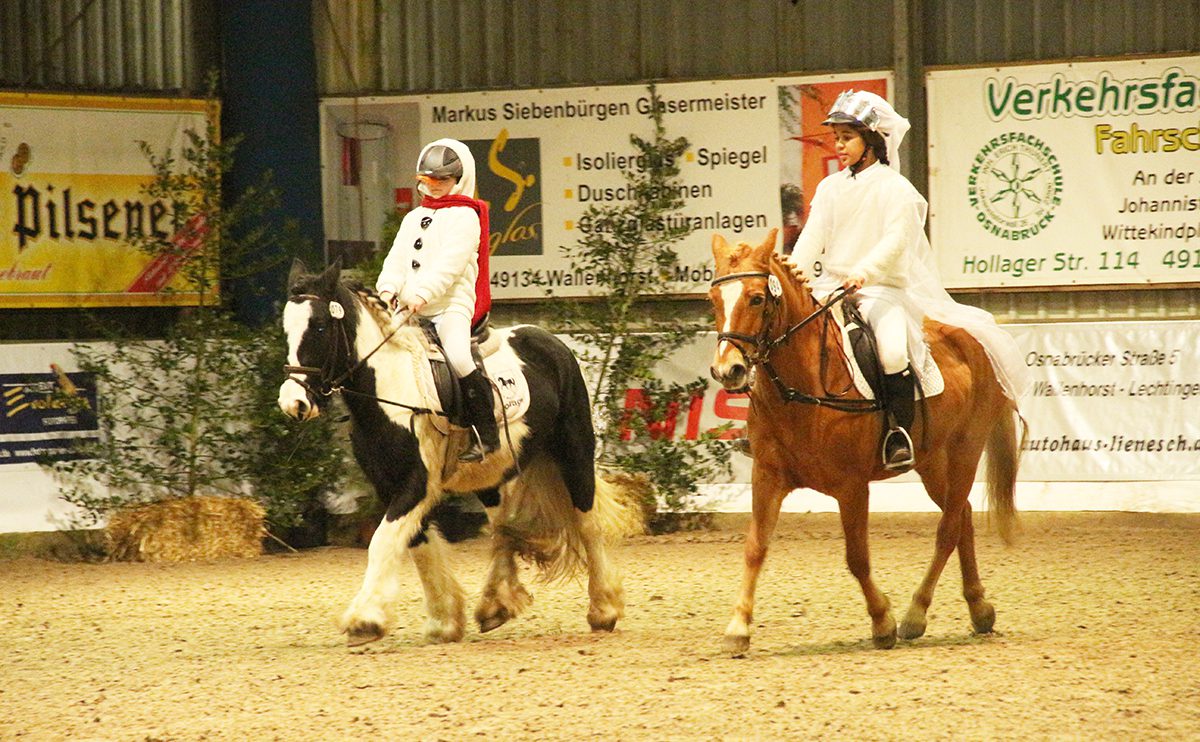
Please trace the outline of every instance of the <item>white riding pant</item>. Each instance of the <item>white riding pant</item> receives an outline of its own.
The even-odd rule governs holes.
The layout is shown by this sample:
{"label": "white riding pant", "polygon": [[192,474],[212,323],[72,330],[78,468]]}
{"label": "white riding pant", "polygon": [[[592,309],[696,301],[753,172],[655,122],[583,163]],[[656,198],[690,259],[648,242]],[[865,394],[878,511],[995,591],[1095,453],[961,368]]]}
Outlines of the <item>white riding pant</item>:
{"label": "white riding pant", "polygon": [[471,338],[471,319],[457,312],[450,311],[428,318],[434,326],[441,342],[446,360],[457,378],[465,378],[477,369],[470,350]]}
{"label": "white riding pant", "polygon": [[861,313],[875,336],[878,356],[884,374],[892,374],[902,372],[909,364],[908,351],[909,318],[904,306],[885,294],[877,294],[865,288],[858,304]]}

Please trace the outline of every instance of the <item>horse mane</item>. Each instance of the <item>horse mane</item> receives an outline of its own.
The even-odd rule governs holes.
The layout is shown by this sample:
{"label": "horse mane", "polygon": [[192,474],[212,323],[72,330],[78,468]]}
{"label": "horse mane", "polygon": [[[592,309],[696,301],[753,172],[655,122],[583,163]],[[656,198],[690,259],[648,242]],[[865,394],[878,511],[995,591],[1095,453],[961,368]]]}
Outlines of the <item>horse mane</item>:
{"label": "horse mane", "polygon": [[341,281],[341,286],[356,296],[359,301],[381,328],[389,326],[391,315],[388,305],[382,300],[374,289],[364,285],[360,279],[348,278]]}
{"label": "horse mane", "polygon": [[[392,332],[394,317],[389,306],[374,289],[363,284],[361,280],[347,277],[340,282],[340,286],[351,293],[363,307],[368,315],[385,335]],[[422,349],[422,331],[414,325],[404,325],[389,337],[387,344],[405,351],[418,352]]]}
{"label": "horse mane", "polygon": [[790,263],[785,261],[783,256],[776,252],[772,252],[768,269],[771,273],[781,273],[789,279],[793,287],[802,291],[811,291],[809,284],[809,278],[801,269],[793,267]]}

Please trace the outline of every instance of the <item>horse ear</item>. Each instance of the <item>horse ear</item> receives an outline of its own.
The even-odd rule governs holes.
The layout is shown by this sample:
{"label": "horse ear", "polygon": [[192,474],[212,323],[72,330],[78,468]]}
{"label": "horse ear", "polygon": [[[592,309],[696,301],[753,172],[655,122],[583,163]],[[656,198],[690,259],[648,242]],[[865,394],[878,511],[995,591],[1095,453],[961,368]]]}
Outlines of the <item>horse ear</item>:
{"label": "horse ear", "polygon": [[768,259],[770,254],[774,252],[778,232],[778,228],[773,228],[769,233],[766,238],[753,252],[756,258],[763,259]]}
{"label": "horse ear", "polygon": [[309,274],[309,271],[304,263],[298,258],[294,258],[293,262],[291,266],[287,280],[287,285],[289,289],[297,285],[301,277]]}
{"label": "horse ear", "polygon": [[712,251],[715,258],[720,259],[721,255],[729,250],[729,245],[720,233],[714,233],[712,240]]}
{"label": "horse ear", "polygon": [[324,298],[333,298],[340,278],[342,261],[340,255],[320,276],[317,280],[316,284],[319,294]]}

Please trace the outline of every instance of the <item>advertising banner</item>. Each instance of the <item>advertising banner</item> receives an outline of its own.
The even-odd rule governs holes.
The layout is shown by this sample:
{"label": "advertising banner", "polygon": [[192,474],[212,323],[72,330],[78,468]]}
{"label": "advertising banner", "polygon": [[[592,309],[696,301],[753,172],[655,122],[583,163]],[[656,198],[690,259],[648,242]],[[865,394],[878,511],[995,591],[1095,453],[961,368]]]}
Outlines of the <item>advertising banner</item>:
{"label": "advertising banner", "polygon": [[78,457],[76,447],[80,442],[97,439],[99,434],[96,413],[97,395],[94,375],[89,373],[67,373],[54,364],[51,373],[32,373],[0,374],[0,466],[74,458]]}
{"label": "advertising banner", "polygon": [[1018,326],[1010,328],[1024,352],[1034,380],[1032,394],[1022,407],[1030,423],[1030,437],[1021,464],[1021,479],[1043,481],[1200,480],[1200,322],[1109,322]]}
{"label": "advertising banner", "polygon": [[1194,283],[1200,280],[1200,56],[930,71],[928,76],[931,238],[945,285],[952,288]]}
{"label": "advertising banner", "polygon": [[[1006,325],[1021,348],[1034,381],[1032,394],[1022,402],[1021,410],[1030,427],[1020,471],[1021,481],[1200,481],[1200,322],[1147,322]],[[730,394],[711,381],[706,393],[675,421],[675,436],[692,439],[727,422],[733,426],[724,437],[743,436],[748,404],[747,396]],[[660,366],[657,372],[667,381],[687,382],[706,375],[716,344],[716,333],[703,334]],[[750,460],[735,454],[733,481],[749,482]]]}
{"label": "advertising banner", "polygon": [[157,157],[180,152],[187,141],[184,134],[189,128],[202,134],[206,131],[206,102],[201,100],[0,93],[0,308],[186,305],[200,301],[176,272],[177,264],[154,260],[129,243],[134,235],[151,235],[176,242],[185,250],[197,226],[177,228],[171,205],[141,193],[154,176],[148,159],[141,149],[143,141]]}
{"label": "advertising banner", "polygon": [[[1033,394],[1024,400],[1021,409],[1030,426],[1020,469],[1020,509],[1200,512],[1200,321],[1004,325],[1017,341],[1034,378]],[[9,345],[0,360],[0,533],[51,529],[73,509],[58,497],[58,483],[34,461],[41,456],[68,455],[71,442],[98,435],[94,415],[97,403],[94,377],[70,370],[73,361],[70,344]],[[703,395],[678,411],[670,435],[692,439],[706,432],[722,430],[725,439],[744,435],[749,410],[747,395],[727,393],[711,380]],[[749,511],[750,458],[734,453],[729,481],[706,484],[700,506],[737,512]],[[706,375],[716,344],[716,333],[703,333],[658,367],[658,376],[665,381],[690,382]],[[912,472],[872,487],[872,510],[921,511],[935,508]],[[825,511],[837,508],[833,498],[799,489],[784,502],[788,511]],[[640,400],[635,390],[626,396],[626,404],[634,408]],[[973,493],[974,506],[985,507]]]}
{"label": "advertising banner", "polygon": [[[591,224],[585,213],[589,207],[619,206],[632,199],[625,174],[644,168],[629,137],[653,138],[652,97],[644,85],[323,100],[322,105],[322,147],[325,230],[330,252],[353,262],[379,249],[385,227],[419,202],[413,177],[420,146],[441,136],[463,140],[471,149],[477,164],[478,196],[489,203],[492,295],[496,299],[582,296],[590,293],[596,277],[574,269],[564,250],[603,225]],[[686,201],[682,211],[667,218],[694,231],[677,245],[678,261],[671,269],[673,294],[704,293],[711,278],[711,242],[714,231],[733,241],[761,242],[771,227],[783,227],[785,246],[795,239],[817,181],[837,168],[830,131],[820,124],[837,94],[849,87],[889,95],[890,74],[878,73],[661,84],[656,88],[667,138],[685,137],[690,145],[680,164],[678,194]]]}

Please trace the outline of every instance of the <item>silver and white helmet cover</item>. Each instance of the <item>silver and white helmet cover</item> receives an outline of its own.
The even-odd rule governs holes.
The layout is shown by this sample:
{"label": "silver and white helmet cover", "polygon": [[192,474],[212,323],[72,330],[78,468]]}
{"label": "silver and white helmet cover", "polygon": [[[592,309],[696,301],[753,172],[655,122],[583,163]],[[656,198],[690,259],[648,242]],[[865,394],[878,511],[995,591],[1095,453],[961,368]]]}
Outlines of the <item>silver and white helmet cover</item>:
{"label": "silver and white helmet cover", "polygon": [[823,124],[858,124],[884,136],[890,165],[895,170],[900,170],[899,149],[900,143],[911,127],[910,122],[902,116],[884,99],[878,95],[867,91],[855,91],[851,89],[842,92],[834,102]]}
{"label": "silver and white helmet cover", "polygon": [[453,178],[458,179],[462,177],[463,171],[462,161],[456,152],[448,146],[436,143],[425,148],[418,163],[417,174],[440,179]]}

